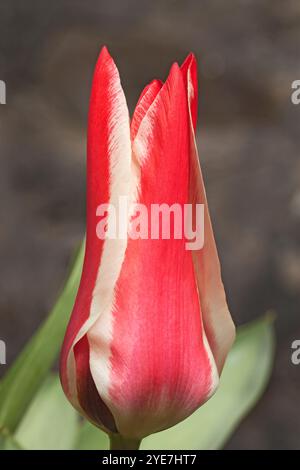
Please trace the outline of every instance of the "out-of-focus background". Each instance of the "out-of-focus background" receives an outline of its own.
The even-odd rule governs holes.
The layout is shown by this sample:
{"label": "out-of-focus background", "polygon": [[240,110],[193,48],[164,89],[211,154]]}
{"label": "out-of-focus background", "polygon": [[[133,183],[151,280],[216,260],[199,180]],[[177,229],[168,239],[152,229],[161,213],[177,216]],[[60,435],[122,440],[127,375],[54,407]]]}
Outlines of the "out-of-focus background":
{"label": "out-of-focus background", "polygon": [[269,309],[276,309],[278,345],[273,378],[262,400],[233,436],[226,447],[233,449],[300,449],[300,366],[291,365],[291,341],[300,338],[300,163],[299,156],[300,134],[300,108],[291,103],[291,82],[300,78],[300,4],[298,0],[240,0],[184,0],[149,1],[143,0],[34,1],[0,0],[0,78],[7,84],[7,105],[0,105],[0,224],[0,338],[7,342],[7,366],[0,366],[1,376],[50,309],[64,280],[70,258],[83,237],[85,226],[85,135],[89,90],[93,68],[101,45],[106,44],[117,62],[131,112],[144,85],[154,77],[165,78],[172,61],[182,61],[190,50],[195,52],[199,62],[200,84],[200,102],[198,143],[231,312],[237,324],[256,318]]}

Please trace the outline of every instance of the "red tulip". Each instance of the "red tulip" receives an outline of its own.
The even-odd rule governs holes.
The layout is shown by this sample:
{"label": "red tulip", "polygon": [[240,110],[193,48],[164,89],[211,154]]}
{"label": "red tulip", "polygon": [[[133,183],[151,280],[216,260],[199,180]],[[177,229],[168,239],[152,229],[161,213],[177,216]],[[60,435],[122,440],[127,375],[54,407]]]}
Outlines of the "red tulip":
{"label": "red tulip", "polygon": [[[102,48],[95,70],[90,101],[87,158],[87,233],[84,265],[79,289],[64,341],[61,358],[61,381],[67,397],[77,410],[93,423],[110,434],[114,433],[130,439],[138,439],[176,424],[190,415],[214,393],[225,359],[234,339],[234,327],[227,307],[220,269],[195,142],[195,131],[197,116],[197,75],[195,58],[191,53],[181,67],[174,63],[165,84],[155,79],[143,90],[130,123],[128,111],[117,68],[106,48]],[[117,207],[119,196],[124,196],[147,207],[154,203],[204,204],[205,239],[203,248],[192,251],[185,248],[186,239],[134,239],[129,237],[101,240],[96,233],[99,220],[97,209],[100,204],[111,204]],[[132,220],[129,212],[125,216],[129,226]],[[108,213],[107,226],[113,223]]]}

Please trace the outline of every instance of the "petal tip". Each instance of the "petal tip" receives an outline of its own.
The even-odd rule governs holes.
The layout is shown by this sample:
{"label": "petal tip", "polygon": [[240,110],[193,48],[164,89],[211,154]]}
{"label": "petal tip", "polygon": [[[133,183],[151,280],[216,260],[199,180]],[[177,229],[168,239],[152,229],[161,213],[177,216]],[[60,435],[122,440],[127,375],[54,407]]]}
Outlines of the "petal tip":
{"label": "petal tip", "polygon": [[106,45],[103,45],[100,51],[98,58],[98,64],[107,64],[112,63],[110,64],[115,64],[114,60],[111,55]]}
{"label": "petal tip", "polygon": [[182,71],[187,71],[187,70],[197,66],[197,62],[195,54],[192,52],[190,52],[185,59],[181,66]]}
{"label": "petal tip", "polygon": [[108,49],[106,45],[103,45],[100,51],[100,55],[106,56],[110,56]]}
{"label": "petal tip", "polygon": [[178,63],[176,62],[175,62],[171,65],[169,73],[167,80],[167,81],[171,79],[177,77],[182,77],[181,70]]}

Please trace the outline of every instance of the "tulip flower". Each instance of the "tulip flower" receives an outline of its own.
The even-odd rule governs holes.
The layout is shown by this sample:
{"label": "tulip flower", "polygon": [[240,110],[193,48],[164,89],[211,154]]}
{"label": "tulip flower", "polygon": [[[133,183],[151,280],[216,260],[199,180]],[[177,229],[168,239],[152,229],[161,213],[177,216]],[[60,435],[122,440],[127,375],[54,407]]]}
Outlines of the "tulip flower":
{"label": "tulip flower", "polygon": [[[214,394],[227,355],[234,339],[235,330],[227,305],[196,146],[195,133],[197,114],[197,74],[195,57],[190,54],[181,67],[174,63],[164,84],[155,79],[143,90],[130,122],[127,105],[117,68],[107,49],[103,47],[96,65],[91,92],[88,122],[87,157],[87,225],[85,257],[81,281],[64,341],[61,357],[61,382],[67,398],[82,415],[110,435],[113,447],[136,448],[143,437],[170,427],[189,416]],[[101,203],[117,207],[120,195],[149,208],[151,204],[204,204],[204,247],[187,251],[184,238],[159,239],[122,237],[101,239],[97,235],[97,209]],[[125,216],[129,227],[133,217],[129,212]],[[108,213],[107,226],[112,225],[112,219]]]}

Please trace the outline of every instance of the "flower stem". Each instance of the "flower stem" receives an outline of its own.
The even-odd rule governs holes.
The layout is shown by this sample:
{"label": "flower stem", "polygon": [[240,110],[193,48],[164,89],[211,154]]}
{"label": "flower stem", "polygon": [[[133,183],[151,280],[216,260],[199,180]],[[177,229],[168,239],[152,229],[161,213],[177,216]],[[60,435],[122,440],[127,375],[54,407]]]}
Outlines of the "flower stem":
{"label": "flower stem", "polygon": [[127,438],[119,434],[110,434],[110,450],[138,450],[141,442],[141,440],[139,440]]}

